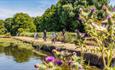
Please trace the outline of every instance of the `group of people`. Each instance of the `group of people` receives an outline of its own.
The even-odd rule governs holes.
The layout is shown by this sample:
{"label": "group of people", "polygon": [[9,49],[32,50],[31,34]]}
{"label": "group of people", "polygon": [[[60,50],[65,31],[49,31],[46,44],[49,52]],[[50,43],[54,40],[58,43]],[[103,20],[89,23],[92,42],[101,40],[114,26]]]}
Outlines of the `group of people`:
{"label": "group of people", "polygon": [[[57,36],[56,32],[52,32],[51,37],[52,44],[53,42],[55,44],[57,37]],[[44,41],[47,41],[47,31],[45,30],[44,29],[42,37]],[[63,31],[61,33],[62,38],[62,42],[65,42],[65,30],[63,28]],[[34,39],[37,40],[39,35],[38,34],[36,31],[34,34]]]}

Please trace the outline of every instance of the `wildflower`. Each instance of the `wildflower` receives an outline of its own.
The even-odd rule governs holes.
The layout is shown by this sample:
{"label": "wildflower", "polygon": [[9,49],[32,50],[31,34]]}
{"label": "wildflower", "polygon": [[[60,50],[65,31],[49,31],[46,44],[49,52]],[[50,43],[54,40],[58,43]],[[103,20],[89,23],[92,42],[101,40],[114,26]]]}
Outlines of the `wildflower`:
{"label": "wildflower", "polygon": [[63,64],[64,63],[60,60],[56,60],[55,63],[59,66]]}
{"label": "wildflower", "polygon": [[54,61],[56,59],[52,56],[49,56],[45,58],[45,61],[50,62]]}
{"label": "wildflower", "polygon": [[35,64],[34,66],[35,68],[39,68],[39,64]]}
{"label": "wildflower", "polygon": [[76,55],[76,52],[73,52],[73,55]]}
{"label": "wildflower", "polygon": [[109,14],[106,19],[110,19],[111,17]]}
{"label": "wildflower", "polygon": [[95,12],[95,10],[97,9],[93,8],[92,7],[91,12]]}
{"label": "wildflower", "polygon": [[115,11],[115,8],[112,8],[112,11]]}

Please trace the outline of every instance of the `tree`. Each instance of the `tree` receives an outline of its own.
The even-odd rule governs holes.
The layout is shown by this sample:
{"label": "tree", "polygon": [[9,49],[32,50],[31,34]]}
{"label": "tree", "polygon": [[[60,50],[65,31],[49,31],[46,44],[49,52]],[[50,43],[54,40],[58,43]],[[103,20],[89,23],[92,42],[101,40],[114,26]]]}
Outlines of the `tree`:
{"label": "tree", "polygon": [[4,24],[6,29],[7,29],[7,32],[11,32],[12,30],[13,18],[9,18],[5,19],[4,23],[6,24]]}
{"label": "tree", "polygon": [[[82,32],[85,32],[83,22],[82,24],[80,20],[79,22],[79,13],[80,15],[79,9],[81,8],[86,9],[84,8],[91,9],[91,7],[95,7],[96,5],[97,10],[100,10],[103,4],[108,4],[109,0],[58,0],[57,4],[55,5],[53,5],[45,11],[45,13],[39,18],[35,20],[37,24],[38,22],[39,24],[37,26],[37,30],[42,31],[45,29],[47,29],[49,31],[61,31],[62,29],[66,29],[68,31],[74,31],[75,29],[79,29],[81,33]],[[99,17],[100,19],[101,17],[102,19],[103,15],[100,15],[101,14],[103,14],[99,12]]]}
{"label": "tree", "polygon": [[28,32],[35,32],[36,30],[36,26],[34,25],[33,20],[28,14],[22,13],[17,13],[13,18],[12,28],[11,33],[12,35],[16,35],[16,33],[25,32],[23,31]]}
{"label": "tree", "polygon": [[36,26],[36,30],[39,31],[40,31],[40,27],[41,21],[41,17],[38,16],[32,19],[35,21],[33,21]]}
{"label": "tree", "polygon": [[[59,30],[56,27],[57,26],[57,24],[56,25],[57,21],[55,20],[57,17],[56,17],[56,8],[55,5],[52,5],[51,8],[49,8],[45,11],[45,13],[43,14],[44,15],[37,19],[41,22],[39,22],[41,24],[39,26],[40,31],[43,31],[44,29],[47,29],[48,31],[56,31],[56,30]],[[38,24],[38,23],[37,23]],[[56,29],[55,29],[56,28]]]}
{"label": "tree", "polygon": [[4,26],[4,21],[2,20],[0,20],[0,34],[5,34],[6,32],[6,28]]}

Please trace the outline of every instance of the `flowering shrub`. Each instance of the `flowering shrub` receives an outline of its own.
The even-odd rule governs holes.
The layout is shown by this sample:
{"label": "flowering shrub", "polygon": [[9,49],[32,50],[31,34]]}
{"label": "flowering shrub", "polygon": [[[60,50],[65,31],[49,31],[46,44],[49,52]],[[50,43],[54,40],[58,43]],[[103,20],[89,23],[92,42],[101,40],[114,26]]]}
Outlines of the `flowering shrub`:
{"label": "flowering shrub", "polygon": [[81,63],[80,65],[80,58],[76,56],[76,55],[75,51],[74,53],[70,53],[66,51],[62,51],[56,50],[55,49],[51,52],[53,52],[55,56],[49,56],[45,57],[45,59],[43,63],[41,64],[35,64],[37,65],[33,66],[39,70],[47,70],[45,69],[54,70],[63,70],[63,67],[66,66],[67,68],[65,69],[70,70],[84,70],[83,66],[82,65]]}
{"label": "flowering shrub", "polygon": [[[110,64],[111,66],[111,62],[113,57],[112,58],[113,54],[113,48],[115,45],[115,41],[113,37],[115,36],[115,32],[114,28],[115,24],[114,23],[115,21],[113,19],[115,18],[113,18],[115,14],[109,10],[108,6],[104,5],[102,7],[103,14],[104,14],[102,19],[100,19],[99,18],[100,24],[96,21],[94,20],[98,20],[97,18],[97,14],[95,12],[97,11],[98,13],[98,10],[91,9],[91,10],[88,17],[85,15],[81,13],[80,15],[79,13],[81,20],[82,18],[86,20],[84,20],[84,24],[85,28],[84,26],[86,32],[90,37],[95,38],[96,42],[97,40],[98,46],[100,49],[101,47],[101,52],[103,60],[104,68],[104,70],[109,70],[111,69]],[[106,24],[105,27],[102,27],[101,23],[102,25],[102,23]],[[87,13],[86,11],[82,9],[82,12]],[[105,58],[107,57],[107,62]]]}

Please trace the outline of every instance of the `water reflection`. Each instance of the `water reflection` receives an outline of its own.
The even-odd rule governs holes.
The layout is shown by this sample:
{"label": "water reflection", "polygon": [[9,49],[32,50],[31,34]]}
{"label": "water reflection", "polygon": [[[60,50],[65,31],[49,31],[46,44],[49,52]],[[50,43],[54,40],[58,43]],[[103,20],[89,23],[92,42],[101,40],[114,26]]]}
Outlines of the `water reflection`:
{"label": "water reflection", "polygon": [[10,47],[0,47],[0,53],[3,53],[8,56],[12,56],[15,61],[19,63],[26,62],[28,62],[30,57],[34,56],[33,55],[33,54],[31,50],[21,49],[17,47],[13,47],[9,46]]}
{"label": "water reflection", "polygon": [[0,70],[35,70],[34,65],[34,64],[38,63],[42,63],[41,58],[42,57],[37,56],[30,50],[20,48],[15,46],[11,46],[5,47],[0,46]]}

